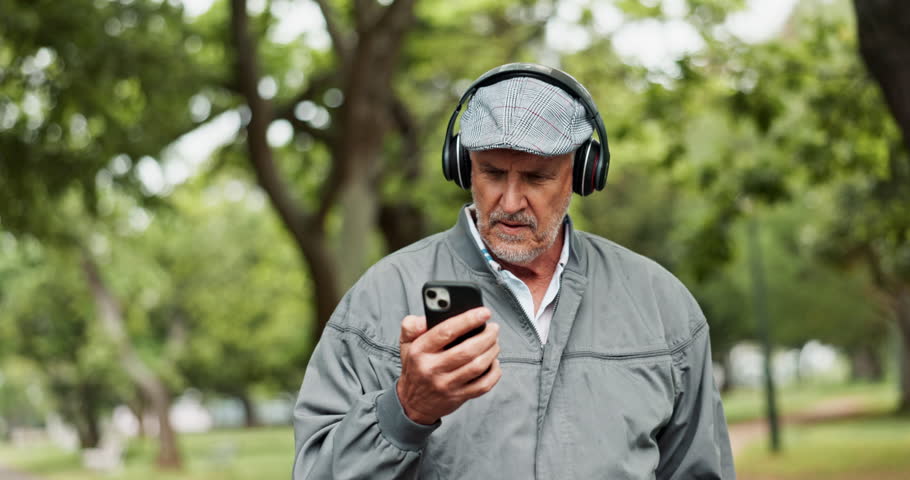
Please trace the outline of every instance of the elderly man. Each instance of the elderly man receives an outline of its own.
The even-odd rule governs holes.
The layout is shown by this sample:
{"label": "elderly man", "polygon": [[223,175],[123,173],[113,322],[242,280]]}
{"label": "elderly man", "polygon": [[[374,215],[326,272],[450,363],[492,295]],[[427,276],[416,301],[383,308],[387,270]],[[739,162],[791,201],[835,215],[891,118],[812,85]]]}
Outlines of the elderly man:
{"label": "elderly man", "polygon": [[[587,90],[566,74],[537,64],[509,64],[487,72],[466,91],[450,121],[442,157],[446,177],[473,192],[473,203],[463,208],[453,229],[429,237],[384,258],[370,269],[344,297],[328,324],[308,367],[295,410],[296,457],[293,472],[294,479],[367,478],[508,479],[731,479],[735,477],[723,410],[712,378],[708,324],[694,299],[683,285],[659,265],[605,239],[574,230],[566,214],[573,191],[583,196],[604,187],[609,157],[602,121]],[[423,315],[421,286],[433,279],[472,282],[482,290],[484,306],[452,317],[429,330]],[[484,324],[485,330],[447,349],[456,339]],[[457,116],[467,101],[459,135],[452,135]]]}

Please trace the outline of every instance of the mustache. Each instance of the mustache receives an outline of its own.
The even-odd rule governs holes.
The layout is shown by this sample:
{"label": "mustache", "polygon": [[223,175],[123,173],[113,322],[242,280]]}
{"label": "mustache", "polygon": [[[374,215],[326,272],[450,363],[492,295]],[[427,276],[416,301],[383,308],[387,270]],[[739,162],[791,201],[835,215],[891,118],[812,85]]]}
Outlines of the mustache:
{"label": "mustache", "polygon": [[502,211],[495,211],[490,213],[488,221],[490,226],[498,222],[507,221],[511,223],[518,223],[528,225],[533,230],[537,230],[537,221],[534,216],[524,211],[520,211],[512,214],[508,214]]}

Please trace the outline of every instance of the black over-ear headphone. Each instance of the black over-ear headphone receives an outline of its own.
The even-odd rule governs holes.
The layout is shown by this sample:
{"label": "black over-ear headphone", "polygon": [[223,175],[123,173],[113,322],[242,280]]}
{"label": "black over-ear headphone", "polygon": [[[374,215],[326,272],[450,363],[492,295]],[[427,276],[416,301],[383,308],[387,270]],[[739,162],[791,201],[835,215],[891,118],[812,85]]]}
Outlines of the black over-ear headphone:
{"label": "black over-ear headphone", "polygon": [[471,185],[471,163],[468,150],[462,146],[460,134],[453,135],[454,124],[463,105],[480,88],[512,78],[521,77],[533,78],[555,86],[569,94],[583,105],[597,132],[600,142],[592,138],[587,140],[576,150],[573,167],[573,192],[583,196],[604,188],[608,171],[610,156],[606,131],[599,113],[589,92],[576,80],[569,75],[557,69],[536,64],[522,63],[512,63],[497,67],[485,73],[470,85],[460,100],[448,123],[443,149],[442,160],[443,172],[447,180],[453,181],[463,189],[469,189]]}

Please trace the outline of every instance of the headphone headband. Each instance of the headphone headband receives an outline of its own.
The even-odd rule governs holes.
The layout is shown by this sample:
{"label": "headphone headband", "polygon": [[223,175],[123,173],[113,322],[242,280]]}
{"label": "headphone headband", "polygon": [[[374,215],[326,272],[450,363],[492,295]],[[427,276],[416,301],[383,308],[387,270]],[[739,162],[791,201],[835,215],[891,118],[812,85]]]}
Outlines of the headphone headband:
{"label": "headphone headband", "polygon": [[511,63],[493,68],[482,75],[470,85],[460,99],[449,121],[446,132],[446,140],[452,136],[455,122],[462,107],[473,95],[480,88],[509,79],[519,77],[533,78],[557,87],[569,94],[581,103],[587,112],[592,122],[600,140],[600,159],[609,162],[610,156],[607,135],[602,119],[592,97],[586,88],[570,75],[560,70],[542,65],[527,63]]}
{"label": "headphone headband", "polygon": [[486,72],[471,84],[459,101],[459,105],[463,104],[477,89],[512,78],[521,77],[534,78],[555,86],[567,92],[584,104],[590,114],[599,116],[592,97],[585,87],[570,75],[557,69],[536,64],[526,63],[511,63],[496,67]]}
{"label": "headphone headband", "polygon": [[[452,142],[460,139],[453,139],[454,126],[463,106],[480,88],[513,78],[521,77],[532,78],[554,86],[568,94],[582,104],[587,114],[588,120],[592,122],[600,141],[596,143],[598,152],[593,164],[593,169],[588,176],[587,165],[591,144],[586,148],[585,157],[581,163],[582,171],[577,174],[579,184],[573,186],[573,190],[583,195],[602,189],[605,182],[610,156],[607,134],[601,117],[592,97],[586,88],[570,75],[557,69],[541,65],[528,63],[511,63],[493,68],[482,75],[469,86],[461,97],[447,125],[443,150],[443,171],[446,179],[454,181],[463,188],[468,188],[470,183],[461,179],[456,179],[456,169],[459,177],[463,176],[461,168],[470,169],[470,158],[460,159],[462,146],[456,145],[458,151],[451,153]],[[584,186],[584,179],[589,177],[592,181],[590,188]]]}

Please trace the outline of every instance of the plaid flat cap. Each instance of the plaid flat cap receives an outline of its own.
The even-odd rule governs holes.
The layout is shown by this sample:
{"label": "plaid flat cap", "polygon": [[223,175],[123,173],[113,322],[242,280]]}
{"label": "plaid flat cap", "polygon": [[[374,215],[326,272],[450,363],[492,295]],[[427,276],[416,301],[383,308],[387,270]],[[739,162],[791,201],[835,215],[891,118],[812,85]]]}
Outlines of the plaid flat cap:
{"label": "plaid flat cap", "polygon": [[470,151],[501,149],[517,150],[543,156],[552,156],[566,154],[575,150],[592,135],[593,128],[583,105],[566,92],[555,86],[533,78],[516,77],[477,89],[460,120],[461,144]]}

